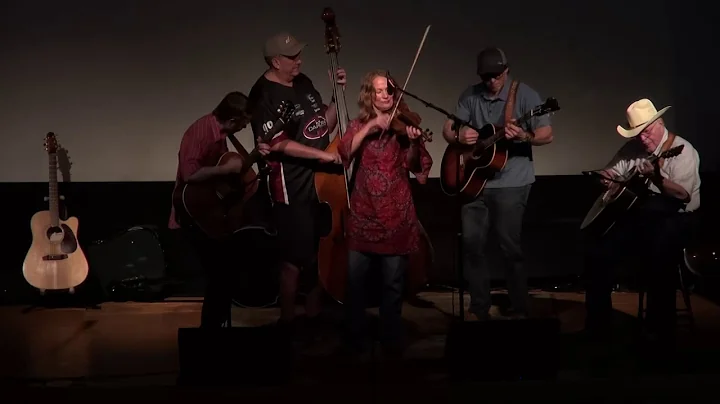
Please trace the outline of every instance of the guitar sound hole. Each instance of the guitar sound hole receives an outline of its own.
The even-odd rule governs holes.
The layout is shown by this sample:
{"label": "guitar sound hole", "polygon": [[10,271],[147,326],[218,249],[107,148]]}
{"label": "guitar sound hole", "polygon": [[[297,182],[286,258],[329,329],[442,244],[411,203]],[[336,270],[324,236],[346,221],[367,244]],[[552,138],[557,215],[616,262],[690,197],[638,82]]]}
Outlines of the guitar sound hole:
{"label": "guitar sound hole", "polygon": [[53,227],[48,228],[47,233],[47,238],[51,241],[58,242],[62,240],[63,238],[63,230],[59,227],[51,226]]}

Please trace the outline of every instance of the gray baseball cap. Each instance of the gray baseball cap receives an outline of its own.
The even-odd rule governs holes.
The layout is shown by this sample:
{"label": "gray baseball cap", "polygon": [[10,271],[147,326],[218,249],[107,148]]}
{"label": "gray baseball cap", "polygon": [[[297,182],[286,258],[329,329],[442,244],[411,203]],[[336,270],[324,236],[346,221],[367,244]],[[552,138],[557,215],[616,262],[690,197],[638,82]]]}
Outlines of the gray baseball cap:
{"label": "gray baseball cap", "polygon": [[500,49],[495,47],[491,47],[483,50],[477,55],[477,74],[481,76],[486,75],[494,75],[502,73],[508,66],[508,62],[504,52]]}
{"label": "gray baseball cap", "polygon": [[292,35],[286,32],[281,32],[267,39],[264,46],[264,57],[289,56],[295,56],[301,52],[307,44],[300,42]]}

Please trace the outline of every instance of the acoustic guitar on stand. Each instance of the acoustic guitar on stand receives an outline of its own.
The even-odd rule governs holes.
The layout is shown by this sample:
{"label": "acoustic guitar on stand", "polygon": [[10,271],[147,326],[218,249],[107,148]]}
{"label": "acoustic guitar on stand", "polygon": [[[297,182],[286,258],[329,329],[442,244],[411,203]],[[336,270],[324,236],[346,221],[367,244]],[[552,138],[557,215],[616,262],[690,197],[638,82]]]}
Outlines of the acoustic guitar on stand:
{"label": "acoustic guitar on stand", "polygon": [[[508,159],[508,147],[509,143],[505,138],[504,128],[490,124],[486,124],[480,130],[477,144],[472,145],[456,144],[449,144],[444,153],[441,164],[441,187],[444,193],[452,197],[459,193],[471,198],[477,197],[485,187],[487,181],[504,168]],[[534,117],[542,116],[560,110],[557,100],[549,97],[542,105],[537,106],[517,120],[515,124],[520,125]],[[457,173],[458,165],[458,159],[460,169],[459,182]]]}
{"label": "acoustic guitar on stand", "polygon": [[79,245],[77,238],[77,234],[79,222],[76,217],[70,217],[65,220],[60,220],[57,173],[58,169],[58,146],[55,134],[51,132],[46,135],[45,146],[49,156],[49,210],[37,212],[31,218],[32,243],[23,264],[23,275],[28,283],[43,293],[47,290],[69,290],[70,293],[87,278],[89,267],[87,259]]}
{"label": "acoustic guitar on stand", "polygon": [[[639,175],[639,171],[633,170],[624,178],[613,182],[614,184],[604,191],[597,199],[586,215],[580,227],[581,230],[600,236],[604,236],[626,212],[630,211],[639,199],[647,195],[650,179]],[[665,151],[659,154],[648,157],[647,161],[654,165],[659,159],[677,157],[682,151],[685,145],[680,145]],[[600,174],[593,172],[596,176]]]}
{"label": "acoustic guitar on stand", "polygon": [[[186,184],[182,187],[177,187],[173,193],[173,205],[178,213],[187,217],[203,232],[211,238],[217,239],[227,238],[244,229],[261,229],[267,232],[259,212],[249,208],[249,206],[266,205],[261,201],[250,200],[256,195],[259,185],[259,179],[262,172],[256,173],[251,166],[261,160],[261,156],[257,148],[248,153],[239,142],[233,142],[237,152],[226,152],[220,158],[216,166],[222,166],[233,160],[241,160],[244,168],[242,173],[225,175],[208,181]],[[282,130],[285,124],[291,120],[295,110],[294,104],[288,101],[282,101],[277,110],[279,117],[268,132],[261,137],[262,142],[267,143],[278,133]]]}

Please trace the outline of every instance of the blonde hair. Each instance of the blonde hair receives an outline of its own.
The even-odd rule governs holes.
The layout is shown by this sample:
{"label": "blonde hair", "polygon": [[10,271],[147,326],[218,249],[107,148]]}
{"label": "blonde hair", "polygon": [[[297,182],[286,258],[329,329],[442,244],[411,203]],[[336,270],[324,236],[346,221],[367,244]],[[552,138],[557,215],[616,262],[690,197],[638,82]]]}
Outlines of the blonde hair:
{"label": "blonde hair", "polygon": [[377,69],[366,74],[363,78],[358,99],[359,114],[357,118],[362,122],[366,122],[376,117],[376,113],[373,107],[374,103],[375,91],[373,84],[374,79],[378,77],[387,77],[387,70]]}

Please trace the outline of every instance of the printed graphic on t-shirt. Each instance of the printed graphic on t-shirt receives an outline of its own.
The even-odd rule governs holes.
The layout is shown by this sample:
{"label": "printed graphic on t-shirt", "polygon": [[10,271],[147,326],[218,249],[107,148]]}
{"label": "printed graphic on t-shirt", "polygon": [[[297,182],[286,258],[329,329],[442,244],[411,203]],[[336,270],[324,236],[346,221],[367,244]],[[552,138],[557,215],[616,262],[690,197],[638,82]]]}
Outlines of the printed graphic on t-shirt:
{"label": "printed graphic on t-shirt", "polygon": [[328,134],[328,127],[327,122],[324,116],[320,115],[316,115],[306,124],[303,130],[303,136],[308,139],[312,140],[319,139]]}

